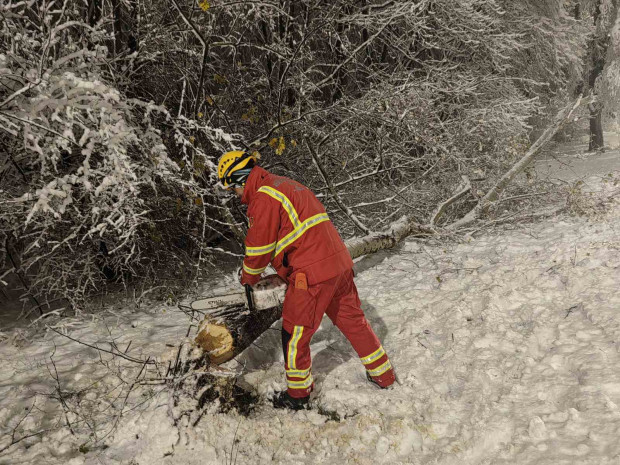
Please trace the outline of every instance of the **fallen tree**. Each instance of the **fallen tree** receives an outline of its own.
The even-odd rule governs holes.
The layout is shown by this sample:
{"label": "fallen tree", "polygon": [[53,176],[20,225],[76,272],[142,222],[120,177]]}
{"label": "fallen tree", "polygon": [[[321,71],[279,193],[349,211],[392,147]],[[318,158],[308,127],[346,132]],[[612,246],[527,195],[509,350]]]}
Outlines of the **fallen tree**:
{"label": "fallen tree", "polygon": [[591,102],[591,98],[583,99],[581,95],[577,99],[561,109],[554,119],[552,123],[532,145],[523,157],[507,172],[498,181],[479,201],[473,209],[460,219],[447,226],[446,229],[454,231],[477,220],[491,205],[514,179],[530,165],[540,151],[553,137],[571,118],[575,113],[579,106]]}
{"label": "fallen tree", "polygon": [[[244,350],[281,316],[281,303],[284,299],[285,287],[273,289],[268,286],[257,292],[258,304],[243,305],[242,290],[236,304],[225,306],[207,313],[199,328],[196,344],[200,346],[213,364],[219,364],[229,360]],[[466,197],[472,191],[469,179],[464,176],[462,184],[458,187],[453,195],[436,208],[428,224],[422,224],[410,218],[404,217],[399,220],[386,232],[373,233],[346,241],[346,245],[353,259],[382,250],[392,248],[404,239],[412,235],[427,236],[442,234],[436,225],[449,206]],[[580,97],[560,110],[551,124],[535,142],[521,159],[507,172],[499,180],[479,201],[475,207],[464,216],[444,227],[444,231],[454,231],[477,220],[501,194],[506,188],[535,158],[540,151],[575,113],[579,106],[588,101]],[[274,294],[274,298],[264,296]]]}

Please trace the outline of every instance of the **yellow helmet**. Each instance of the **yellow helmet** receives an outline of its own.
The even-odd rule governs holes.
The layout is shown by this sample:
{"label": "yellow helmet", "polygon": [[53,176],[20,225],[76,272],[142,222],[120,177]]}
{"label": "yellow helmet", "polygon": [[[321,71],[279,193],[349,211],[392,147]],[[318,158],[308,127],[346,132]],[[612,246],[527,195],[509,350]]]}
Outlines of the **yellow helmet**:
{"label": "yellow helmet", "polygon": [[243,187],[257,159],[256,155],[241,151],[231,151],[224,154],[220,159],[218,165],[218,177],[225,188],[236,187]]}

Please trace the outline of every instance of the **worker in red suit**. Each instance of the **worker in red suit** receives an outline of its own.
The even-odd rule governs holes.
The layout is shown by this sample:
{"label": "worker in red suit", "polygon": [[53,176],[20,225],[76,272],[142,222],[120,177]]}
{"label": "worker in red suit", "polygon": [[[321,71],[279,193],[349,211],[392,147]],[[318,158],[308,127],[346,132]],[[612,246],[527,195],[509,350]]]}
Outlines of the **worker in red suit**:
{"label": "worker in red suit", "polygon": [[310,394],[314,387],[311,369],[310,342],[325,313],[348,339],[359,356],[365,368],[368,380],[382,388],[390,387],[395,382],[395,374],[387,355],[364,315],[353,278],[353,262],[347,249],[321,203],[308,188],[291,179],[275,175],[256,165],[256,156],[242,151],[233,151],[222,155],[218,167],[218,176],[224,187],[233,190],[248,207],[249,227],[245,242],[246,249],[241,277],[241,284],[256,285],[270,262],[280,277],[288,283],[282,314],[282,338],[287,384],[287,390],[279,393],[273,399],[274,407],[298,410],[308,408]]}

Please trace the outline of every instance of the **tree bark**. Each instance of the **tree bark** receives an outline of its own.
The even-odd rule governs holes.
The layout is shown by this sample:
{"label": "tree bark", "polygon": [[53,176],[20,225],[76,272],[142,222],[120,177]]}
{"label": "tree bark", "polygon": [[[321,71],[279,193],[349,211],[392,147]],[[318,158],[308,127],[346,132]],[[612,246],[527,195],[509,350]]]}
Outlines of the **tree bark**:
{"label": "tree bark", "polygon": [[462,178],[463,182],[462,187],[459,187],[458,191],[452,197],[441,204],[437,207],[431,219],[430,224],[433,228],[439,220],[443,215],[448,207],[468,194],[471,190],[471,184],[467,176],[463,175]]}
{"label": "tree bark", "polygon": [[602,106],[597,104],[592,104],[590,107],[590,115],[589,124],[590,128],[589,145],[589,151],[593,151],[602,150],[604,147],[604,140],[602,118]]}
{"label": "tree bark", "polygon": [[138,47],[138,40],[135,28],[137,20],[137,6],[132,4],[129,11],[127,7],[121,0],[111,0],[114,20],[113,22],[114,32],[114,47],[115,55],[129,54],[137,51]]}
{"label": "tree bark", "polygon": [[281,316],[282,308],[278,306],[253,312],[249,312],[244,306],[229,307],[230,314],[229,318],[214,318],[207,316],[200,325],[200,329],[194,342],[207,353],[213,366],[222,364],[238,355],[251,345],[257,338],[271,327]]}
{"label": "tree bark", "polygon": [[[611,5],[612,7],[608,14],[603,14],[603,0],[599,0],[596,6],[593,17],[596,29],[596,33],[589,43],[588,62],[588,92],[595,95],[596,87],[597,82],[600,78],[606,65],[606,59],[610,41],[610,32],[615,23],[618,12],[617,0],[612,0]],[[604,103],[600,100],[594,102],[589,105],[590,113],[590,126],[589,151],[601,150],[604,146],[603,123],[602,123]]]}

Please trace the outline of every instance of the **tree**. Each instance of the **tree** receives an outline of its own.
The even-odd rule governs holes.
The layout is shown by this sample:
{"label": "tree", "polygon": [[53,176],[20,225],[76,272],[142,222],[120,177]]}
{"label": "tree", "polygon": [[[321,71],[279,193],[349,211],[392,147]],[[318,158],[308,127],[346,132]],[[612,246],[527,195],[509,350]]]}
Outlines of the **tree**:
{"label": "tree", "polygon": [[[219,148],[234,141],[234,137],[187,119],[173,117],[165,107],[130,97],[114,85],[115,77],[107,59],[115,54],[102,45],[108,33],[97,19],[97,3],[84,19],[84,12],[65,3],[62,10],[52,9],[53,2],[3,4],[0,9],[4,20],[0,30],[0,43],[5,53],[0,54],[0,142],[6,149],[0,168],[0,238],[3,250],[12,251],[8,272],[20,276],[28,295],[37,299],[37,304],[61,298],[77,311],[82,308],[87,297],[103,288],[109,281],[123,283],[133,280],[144,284],[163,279],[169,280],[195,278],[198,268],[210,257],[204,252],[211,227],[206,217],[225,209],[213,192],[199,185],[194,178],[195,172],[213,173],[214,166],[200,161],[200,153],[193,149],[192,138],[202,137],[206,145],[210,140]],[[170,272],[165,278],[164,262]],[[168,127],[165,135],[159,127]]]}
{"label": "tree", "polygon": [[600,150],[604,148],[603,120],[603,112],[605,105],[604,89],[609,87],[609,82],[605,83],[605,69],[608,64],[608,60],[612,61],[615,57],[610,56],[610,48],[611,32],[617,21],[618,15],[618,0],[598,0],[592,6],[592,19],[594,30],[589,41],[586,68],[586,87],[589,94],[597,95],[598,98],[589,104],[590,120],[589,151]]}

